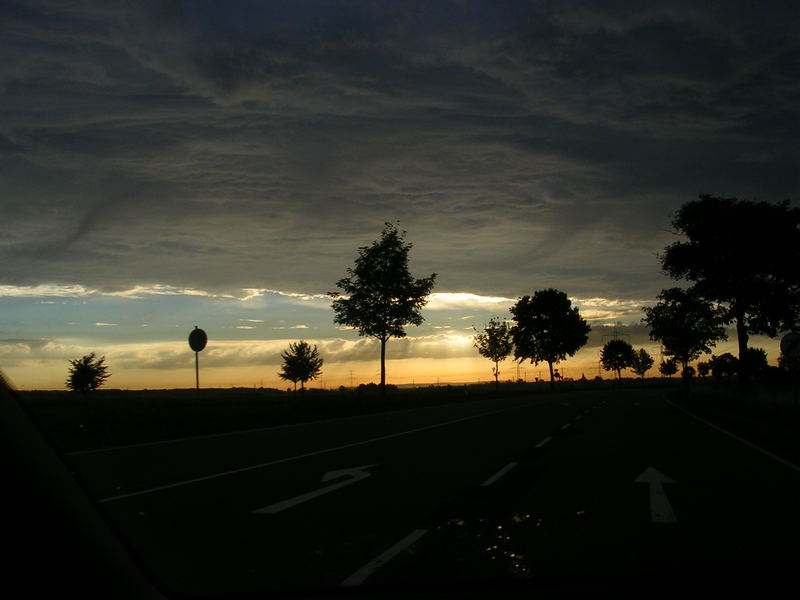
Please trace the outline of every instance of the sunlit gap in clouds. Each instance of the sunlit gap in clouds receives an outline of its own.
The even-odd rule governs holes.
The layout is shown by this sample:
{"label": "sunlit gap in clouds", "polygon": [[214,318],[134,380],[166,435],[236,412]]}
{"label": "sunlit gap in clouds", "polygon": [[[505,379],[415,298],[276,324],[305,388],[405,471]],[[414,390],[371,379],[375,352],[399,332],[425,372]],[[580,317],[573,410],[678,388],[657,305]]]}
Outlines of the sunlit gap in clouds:
{"label": "sunlit gap in clouds", "polygon": [[[206,290],[162,284],[139,285],[124,289],[103,290],[74,285],[0,286],[0,304],[4,318],[0,328],[0,360],[4,369],[25,389],[63,389],[68,360],[93,352],[106,356],[112,375],[107,387],[118,388],[191,387],[193,380],[193,356],[186,338],[196,324],[209,334],[209,344],[200,357],[203,385],[211,387],[254,386],[285,388],[285,383],[277,377],[281,362],[280,353],[299,338],[317,346],[324,361],[322,378],[313,384],[328,387],[378,381],[379,343],[373,338],[360,336],[354,329],[334,325],[330,299],[326,294],[254,288],[231,290]],[[485,326],[492,317],[510,319],[509,309],[518,298],[462,292],[433,292],[424,310],[425,322],[419,327],[408,327],[406,338],[391,339],[387,345],[388,381],[397,384],[428,384],[490,380],[492,364],[479,356],[472,342],[475,331]],[[593,297],[571,299],[594,328],[588,345],[561,366],[566,377],[595,374],[600,345],[613,330],[602,325],[618,324],[635,345],[653,347],[640,323],[642,301]],[[534,378],[539,368],[507,361],[501,365],[501,379]]]}

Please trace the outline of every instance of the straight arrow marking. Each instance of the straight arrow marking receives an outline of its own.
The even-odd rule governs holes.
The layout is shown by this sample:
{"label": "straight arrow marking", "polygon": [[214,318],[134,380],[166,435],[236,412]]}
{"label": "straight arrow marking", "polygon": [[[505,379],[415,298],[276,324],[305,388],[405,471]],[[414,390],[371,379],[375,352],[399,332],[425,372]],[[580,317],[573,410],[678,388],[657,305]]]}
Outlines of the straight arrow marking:
{"label": "straight arrow marking", "polygon": [[677,523],[677,519],[663,488],[663,483],[675,483],[675,481],[649,465],[634,481],[638,483],[646,483],[649,485],[650,499],[650,514],[652,523],[663,523],[672,524]]}
{"label": "straight arrow marking", "polygon": [[323,476],[321,482],[326,482],[343,477],[347,477],[346,479],[304,494],[252,511],[253,514],[274,514],[295,506],[354,483],[366,478],[373,474],[366,470],[377,465],[373,464],[326,472]]}

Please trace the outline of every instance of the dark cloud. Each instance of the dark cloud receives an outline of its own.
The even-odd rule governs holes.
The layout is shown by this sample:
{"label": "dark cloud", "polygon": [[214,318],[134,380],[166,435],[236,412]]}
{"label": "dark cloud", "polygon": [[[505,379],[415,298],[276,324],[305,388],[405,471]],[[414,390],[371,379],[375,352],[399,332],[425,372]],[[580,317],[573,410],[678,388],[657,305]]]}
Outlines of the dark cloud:
{"label": "dark cloud", "polygon": [[399,219],[414,244],[412,270],[440,273],[439,289],[514,297],[548,285],[562,288],[572,295],[631,298],[652,297],[665,283],[655,255],[669,240],[669,215],[682,203],[704,193],[777,200],[798,195],[798,14],[794,3],[747,4],[648,3],[641,7],[612,2],[507,3],[503,2],[388,3],[312,2],[151,2],[126,4],[39,2],[5,3],[0,84],[4,108],[0,126],[3,284],[75,283],[101,289],[122,289],[147,282],[214,290],[260,287],[316,293],[328,291],[352,262],[357,248],[376,238],[384,221]]}

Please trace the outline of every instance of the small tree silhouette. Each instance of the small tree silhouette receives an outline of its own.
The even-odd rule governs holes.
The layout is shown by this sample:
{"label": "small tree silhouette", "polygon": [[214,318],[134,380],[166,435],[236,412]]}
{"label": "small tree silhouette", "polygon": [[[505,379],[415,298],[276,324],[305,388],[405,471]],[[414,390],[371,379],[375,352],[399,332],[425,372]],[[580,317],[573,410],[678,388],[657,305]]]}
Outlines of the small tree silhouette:
{"label": "small tree silhouette", "polygon": [[293,382],[295,391],[299,381],[301,385],[301,393],[304,393],[304,382],[317,378],[320,374],[323,361],[319,356],[316,344],[313,348],[303,340],[290,344],[289,349],[280,354],[284,361],[279,377],[285,380]]}
{"label": "small tree silhouette", "polygon": [[702,361],[697,363],[697,371],[699,376],[703,378],[707,377],[711,371],[711,366],[709,361]]}
{"label": "small tree silhouette", "polygon": [[732,354],[728,352],[726,352],[718,356],[713,355],[708,362],[712,375],[716,380],[720,380],[726,377],[731,377],[737,373],[739,360]]}
{"label": "small tree silhouette", "polygon": [[643,379],[646,373],[654,364],[654,360],[648,352],[643,348],[642,348],[635,352],[634,361],[631,368],[638,375]]}
{"label": "small tree silhouette", "polygon": [[513,343],[511,337],[510,328],[508,324],[497,317],[491,319],[482,332],[478,332],[474,337],[473,342],[474,346],[479,350],[480,355],[491,360],[494,364],[493,373],[496,383],[496,390],[499,390],[499,363],[506,359],[513,351]]}
{"label": "small tree silhouette", "polygon": [[678,369],[677,362],[673,359],[668,359],[661,362],[659,366],[659,370],[662,375],[669,377],[677,373]]}
{"label": "small tree silhouette", "polygon": [[85,396],[87,392],[97,390],[110,375],[105,364],[105,357],[96,358],[95,353],[91,353],[78,359],[70,360],[69,374],[66,382],[66,386],[69,390],[82,393]]}
{"label": "small tree silhouette", "polygon": [[618,383],[621,385],[621,370],[633,366],[636,359],[636,353],[630,343],[624,340],[618,339],[608,340],[601,350],[601,363],[604,369],[608,371],[616,371]]}
{"label": "small tree silhouette", "polygon": [[[760,377],[768,368],[768,364],[767,353],[763,348],[753,347],[748,347],[746,351],[744,360],[740,359],[737,372],[741,377],[744,370],[749,376]],[[743,368],[743,363],[747,364]]]}

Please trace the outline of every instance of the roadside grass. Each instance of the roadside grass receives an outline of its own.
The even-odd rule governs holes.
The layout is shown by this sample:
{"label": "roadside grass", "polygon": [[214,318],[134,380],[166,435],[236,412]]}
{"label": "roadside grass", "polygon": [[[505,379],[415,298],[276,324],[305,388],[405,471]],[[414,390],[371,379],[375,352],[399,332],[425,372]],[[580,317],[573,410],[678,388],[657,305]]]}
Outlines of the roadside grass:
{"label": "roadside grass", "polygon": [[797,393],[792,383],[753,382],[745,394],[736,381],[715,382],[698,380],[689,391],[684,390],[676,391],[671,398],[688,410],[795,463],[800,465],[800,410],[796,398]]}
{"label": "roadside grass", "polygon": [[[37,391],[17,392],[18,396],[54,446],[63,452],[180,438],[414,408],[518,396],[549,397],[549,382],[503,382],[496,392],[494,383],[389,389],[383,399],[375,386],[329,390],[307,389],[305,393],[253,388],[209,389],[145,390],[99,390],[86,396],[64,391]],[[559,381],[555,393],[582,390],[614,389],[617,384],[613,380],[594,381]],[[624,383],[626,387],[675,385],[675,381],[654,380],[629,380]]]}

